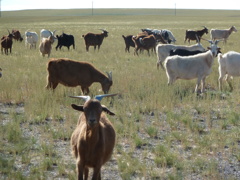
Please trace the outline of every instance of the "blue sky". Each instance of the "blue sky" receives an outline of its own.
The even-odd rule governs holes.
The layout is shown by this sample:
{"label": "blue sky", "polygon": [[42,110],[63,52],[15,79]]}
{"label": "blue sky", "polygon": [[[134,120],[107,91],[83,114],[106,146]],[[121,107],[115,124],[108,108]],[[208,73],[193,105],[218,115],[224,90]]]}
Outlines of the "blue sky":
{"label": "blue sky", "polygon": [[[149,0],[145,1],[135,0],[122,0],[118,1],[110,0],[66,0],[68,1],[42,0],[37,1],[35,0],[1,0],[1,10],[4,11],[12,10],[35,9],[60,9],[83,8],[92,8],[92,4],[94,8],[175,8],[175,4],[177,9],[234,9],[240,10],[240,0],[229,0],[225,1],[213,0],[202,0],[198,1],[188,0]],[[195,2],[199,2],[198,4]]]}

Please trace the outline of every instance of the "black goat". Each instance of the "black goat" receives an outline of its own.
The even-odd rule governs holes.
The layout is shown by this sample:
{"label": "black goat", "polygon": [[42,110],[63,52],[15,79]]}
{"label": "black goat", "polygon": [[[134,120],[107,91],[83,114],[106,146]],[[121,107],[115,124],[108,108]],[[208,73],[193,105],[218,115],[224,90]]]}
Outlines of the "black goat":
{"label": "black goat", "polygon": [[[201,39],[201,38],[204,34],[204,33],[208,34],[208,30],[207,27],[203,26],[204,28],[201,30],[193,31],[195,30],[186,30],[185,40],[184,43],[188,40],[189,44],[190,42],[190,40],[196,40],[197,43],[199,39],[199,43]],[[198,36],[198,40],[197,38]]]}
{"label": "black goat", "polygon": [[184,49],[172,49],[174,50],[170,50],[169,55],[170,56],[178,55],[181,56],[189,56],[194,55],[205,52],[206,51],[195,50],[197,51],[191,51]]}
{"label": "black goat", "polygon": [[74,35],[73,37],[73,35],[69,35],[64,33],[61,34],[63,35],[58,36],[58,35],[56,36],[58,40],[58,45],[57,43],[56,50],[58,49],[58,46],[61,51],[62,46],[66,46],[68,49],[69,51],[69,47],[72,45],[73,45],[73,49],[75,49]]}
{"label": "black goat", "polygon": [[108,37],[108,32],[106,30],[102,30],[102,33],[101,34],[87,33],[86,35],[82,35],[83,39],[84,37],[86,48],[87,53],[89,50],[89,46],[94,46],[94,50],[96,50],[97,45],[98,46],[98,50],[99,50],[104,38],[104,37]]}
{"label": "black goat", "polygon": [[128,52],[126,51],[131,52],[129,51],[130,47],[135,47],[135,44],[132,39],[133,35],[130,35],[126,36],[122,35],[123,38],[125,42],[125,52]]}

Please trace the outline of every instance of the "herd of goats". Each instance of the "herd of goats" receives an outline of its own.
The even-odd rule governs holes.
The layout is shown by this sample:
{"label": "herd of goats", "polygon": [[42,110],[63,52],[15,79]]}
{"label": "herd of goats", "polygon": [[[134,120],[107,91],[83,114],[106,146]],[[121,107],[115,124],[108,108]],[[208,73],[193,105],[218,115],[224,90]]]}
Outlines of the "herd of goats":
{"label": "herd of goats", "polygon": [[[90,63],[77,61],[65,58],[51,58],[48,63],[48,83],[46,88],[54,90],[59,83],[71,87],[81,86],[83,96],[72,96],[70,97],[86,100],[83,106],[72,104],[72,108],[83,113],[80,114],[77,126],[71,137],[71,145],[73,154],[76,159],[76,163],[78,179],[88,179],[89,173],[89,168],[93,168],[93,175],[92,179],[101,179],[101,168],[103,164],[109,160],[112,154],[115,143],[115,130],[105,114],[114,115],[108,108],[100,103],[101,98],[118,95],[116,94],[107,94],[112,86],[112,73],[110,72],[106,75],[100,71]],[[233,88],[229,80],[230,76],[240,76],[240,53],[231,51],[223,55],[217,45],[220,40],[226,43],[227,39],[232,32],[238,32],[234,26],[230,28],[221,30],[215,29],[210,30],[211,40],[206,40],[211,44],[206,51],[200,42],[204,33],[208,34],[208,29],[205,27],[200,31],[186,30],[185,42],[197,41],[197,44],[191,45],[177,45],[173,44],[176,40],[170,30],[143,29],[137,36],[130,35],[126,36],[122,36],[126,46],[125,51],[129,51],[129,47],[134,47],[134,53],[138,55],[138,51],[147,50],[149,55],[149,50],[154,50],[157,54],[157,67],[161,66],[166,72],[168,79],[168,84],[172,84],[176,79],[198,79],[195,90],[196,94],[201,83],[201,93],[204,93],[205,82],[205,78],[210,74],[213,63],[213,59],[218,55],[219,71],[219,88],[222,89],[222,80],[226,75],[226,79],[231,89]],[[53,32],[43,29],[40,33],[41,40],[39,49],[43,56],[46,54],[50,56],[52,45],[55,39],[59,39],[55,50],[63,46],[75,48],[74,39],[72,35],[63,34],[55,37]],[[85,39],[86,51],[89,51],[89,47],[93,46],[99,50],[104,38],[108,36],[108,32],[102,29],[102,33],[97,34],[91,33],[81,36]],[[18,30],[12,30],[12,33],[1,38],[1,51],[8,55],[8,48],[11,54],[13,39],[22,41],[23,38]],[[100,83],[104,94],[96,96],[93,98],[84,95],[89,93],[89,88],[94,81]],[[35,48],[38,40],[38,36],[36,32],[25,31],[25,42],[30,45],[30,48]],[[0,78],[2,75],[0,67]]]}

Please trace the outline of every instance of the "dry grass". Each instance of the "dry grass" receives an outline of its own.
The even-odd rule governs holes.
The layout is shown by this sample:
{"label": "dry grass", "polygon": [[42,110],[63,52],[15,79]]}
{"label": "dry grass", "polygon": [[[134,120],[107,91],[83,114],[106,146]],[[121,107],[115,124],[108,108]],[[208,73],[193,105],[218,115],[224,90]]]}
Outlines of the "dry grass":
{"label": "dry grass", "polygon": [[[18,28],[23,34],[28,28],[39,33],[42,28],[57,30],[57,34],[66,33],[75,35],[76,49],[68,51],[66,47],[61,51],[52,50],[51,57],[63,57],[90,62],[103,71],[112,71],[114,83],[110,93],[119,93],[120,95],[112,99],[103,99],[102,103],[106,105],[118,115],[109,118],[113,123],[117,132],[117,142],[113,156],[113,160],[107,164],[103,175],[103,179],[131,179],[143,177],[147,179],[239,179],[240,146],[239,111],[239,78],[234,78],[234,90],[231,94],[228,87],[224,83],[224,92],[218,92],[218,65],[216,60],[211,74],[206,80],[208,88],[205,96],[197,97],[193,92],[196,80],[188,81],[179,80],[171,87],[167,87],[167,80],[165,72],[156,68],[156,55],[147,56],[146,52],[138,57],[133,55],[133,48],[130,54],[124,52],[124,43],[121,35],[136,34],[143,28],[170,29],[177,39],[177,44],[183,44],[186,29],[200,29],[203,25],[209,28],[227,28],[233,25],[238,29],[239,16],[237,11],[196,11],[178,10],[178,16],[174,16],[170,10],[98,10],[94,12],[99,15],[92,16],[83,10],[70,10],[66,11],[48,11],[41,17],[39,11],[15,12],[4,12],[1,21],[0,35],[7,34],[7,29]],[[67,97],[70,95],[80,95],[80,87],[70,88],[59,85],[54,93],[45,90],[47,72],[46,68],[47,58],[41,57],[39,51],[26,49],[24,43],[14,42],[12,55],[0,55],[0,66],[2,70],[3,76],[0,80],[0,117],[2,126],[0,128],[0,179],[49,179],[60,178],[72,179],[76,178],[74,160],[70,153],[69,139],[78,119],[78,114],[69,107],[71,103],[83,103]],[[109,37],[105,39],[99,52],[95,52],[90,47],[90,52],[86,53],[83,40],[80,36],[90,31],[98,33],[101,28],[109,30]],[[239,41],[240,35],[238,32],[231,35],[227,44],[219,44],[223,53],[232,50],[239,51]],[[94,84],[90,87],[91,95],[101,94],[99,84]],[[203,46],[207,47],[209,43],[202,41]]]}

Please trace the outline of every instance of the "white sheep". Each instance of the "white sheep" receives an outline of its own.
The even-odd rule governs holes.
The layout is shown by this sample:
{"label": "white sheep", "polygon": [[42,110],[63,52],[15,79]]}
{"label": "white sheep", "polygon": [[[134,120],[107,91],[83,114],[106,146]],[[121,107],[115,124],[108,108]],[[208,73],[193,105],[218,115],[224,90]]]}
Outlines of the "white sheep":
{"label": "white sheep", "polygon": [[240,53],[232,51],[225,53],[224,55],[220,54],[218,54],[219,72],[219,89],[222,90],[222,80],[225,76],[225,79],[229,85],[229,86],[232,92],[233,88],[233,87],[230,81],[230,77],[233,78],[233,76],[240,76]]}
{"label": "white sheep", "polygon": [[195,89],[196,94],[197,92],[201,82],[202,84],[201,89],[201,93],[203,93],[205,86],[205,80],[207,76],[211,73],[211,69],[213,64],[214,57],[212,51],[207,51],[207,52],[191,56],[184,57],[180,56],[170,56],[166,58],[164,66],[165,66],[166,72],[168,79],[168,85],[172,84],[173,83],[178,79],[182,79],[189,80],[197,78],[197,83]]}
{"label": "white sheep", "polygon": [[237,28],[236,30],[235,26],[233,26],[228,29],[218,30],[220,29],[211,29],[210,33],[211,35],[211,39],[214,40],[220,39],[224,39],[225,44],[228,38],[231,34],[233,32],[237,32]]}

